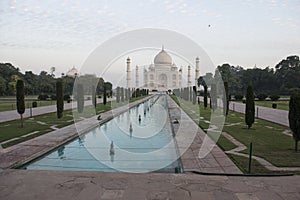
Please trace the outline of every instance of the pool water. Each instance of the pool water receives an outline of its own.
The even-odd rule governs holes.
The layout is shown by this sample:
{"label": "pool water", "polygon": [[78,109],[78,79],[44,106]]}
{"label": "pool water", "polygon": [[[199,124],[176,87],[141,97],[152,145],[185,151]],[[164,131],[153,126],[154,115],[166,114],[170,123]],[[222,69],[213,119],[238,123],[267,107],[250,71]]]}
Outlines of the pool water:
{"label": "pool water", "polygon": [[28,164],[22,167],[23,169],[34,170],[66,170],[89,171],[97,171],[114,172],[118,171],[129,172],[159,172],[174,173],[176,168],[182,171],[178,156],[176,144],[173,139],[168,113],[166,95],[157,95],[152,98],[130,109],[122,114],[90,131],[85,134]]}

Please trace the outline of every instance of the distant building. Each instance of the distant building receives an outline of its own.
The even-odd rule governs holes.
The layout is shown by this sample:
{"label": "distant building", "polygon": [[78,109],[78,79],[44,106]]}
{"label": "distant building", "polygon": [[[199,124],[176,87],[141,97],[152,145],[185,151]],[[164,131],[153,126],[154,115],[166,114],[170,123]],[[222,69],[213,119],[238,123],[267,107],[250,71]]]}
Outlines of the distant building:
{"label": "distant building", "polygon": [[[183,87],[182,82],[182,68],[178,69],[178,67],[173,63],[172,58],[163,48],[154,58],[154,64],[150,64],[144,71],[143,76],[144,83],[143,88],[151,90],[166,91],[170,89],[172,90]],[[127,88],[131,88],[131,65],[130,67],[131,61],[129,56],[126,61],[127,65]],[[195,79],[195,86],[199,75],[199,59],[197,56],[196,60]],[[188,66],[187,86],[190,87],[192,86],[191,72],[191,68],[192,67]],[[140,87],[139,86],[138,66],[136,66],[136,87]]]}
{"label": "distant building", "polygon": [[79,74],[78,70],[74,67],[73,68],[69,70],[66,74],[66,76],[73,77],[75,77],[79,75]]}

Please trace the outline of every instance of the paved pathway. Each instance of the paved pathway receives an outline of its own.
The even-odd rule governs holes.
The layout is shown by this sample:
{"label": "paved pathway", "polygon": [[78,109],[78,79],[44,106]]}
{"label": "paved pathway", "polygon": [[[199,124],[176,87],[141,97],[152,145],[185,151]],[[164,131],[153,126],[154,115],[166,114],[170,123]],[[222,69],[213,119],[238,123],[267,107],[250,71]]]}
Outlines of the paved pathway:
{"label": "paved pathway", "polygon": [[[13,120],[20,119],[20,115],[17,112],[17,110],[9,110],[11,111],[6,111],[0,112],[0,123],[2,122],[9,121]],[[55,112],[57,111],[56,105],[52,105],[48,106],[44,106],[40,107],[32,108],[32,116],[42,115],[43,114]],[[24,118],[30,117],[30,110],[28,107],[25,111],[25,112],[23,115]],[[71,109],[72,107],[72,103],[65,103],[64,106],[64,110]],[[87,100],[86,102],[85,100],[85,106],[92,105],[92,101],[91,100]],[[74,102],[73,108],[77,108],[77,104],[78,103]],[[102,99],[97,99],[97,102],[100,103],[102,102]]]}
{"label": "paved pathway", "polygon": [[[288,116],[288,111],[284,110],[270,108],[259,106],[255,106],[255,112],[256,117],[269,121],[289,127]],[[230,104],[229,108],[234,111],[241,113],[245,113],[245,104],[237,102],[230,102]]]}
{"label": "paved pathway", "polygon": [[238,168],[216,144],[188,115],[168,96],[168,103],[170,120],[173,122],[177,119],[180,123],[173,123],[172,125],[180,155],[181,155],[181,161],[183,165],[185,172],[194,171],[198,171],[210,173],[228,173],[241,174],[241,172]]}
{"label": "paved pathway", "polygon": [[0,172],[0,200],[25,200],[40,199],[47,200],[52,199],[59,200],[72,199],[77,200],[81,199],[88,200],[108,199],[129,200],[133,199],[154,200],[198,200],[202,199],[209,200],[281,200],[283,199],[292,200],[300,199],[300,176],[272,177],[237,177],[215,176],[207,176],[192,174],[157,174],[153,173],[141,174],[119,173],[91,172],[53,171],[8,170]]}

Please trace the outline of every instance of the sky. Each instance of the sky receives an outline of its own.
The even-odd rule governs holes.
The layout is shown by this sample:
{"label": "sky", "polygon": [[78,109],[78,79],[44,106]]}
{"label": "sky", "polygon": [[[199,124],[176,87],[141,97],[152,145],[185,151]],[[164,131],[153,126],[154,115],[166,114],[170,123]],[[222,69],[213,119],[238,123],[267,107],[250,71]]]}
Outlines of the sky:
{"label": "sky", "polygon": [[[191,1],[185,0],[161,0],[101,1],[78,1],[74,0],[66,1],[59,0],[43,1],[28,0],[15,1],[0,0],[0,62],[10,62],[23,72],[30,70],[38,74],[41,70],[50,71],[50,67],[55,67],[57,76],[73,67],[80,68],[92,52],[104,42],[124,32],[146,28],[153,28],[171,30],[186,36],[202,47],[212,61],[216,66],[225,63],[229,63],[233,65],[239,65],[245,68],[259,67],[264,68],[268,66],[273,67],[281,60],[290,55],[300,55],[300,0],[247,0],[243,1],[233,0],[222,1],[204,0]],[[156,53],[153,51],[153,55],[145,54],[145,59],[141,65],[150,64]],[[113,79],[123,70],[120,66],[109,72],[117,74],[108,78]],[[177,66],[185,63],[177,61]],[[202,74],[209,71],[200,70]],[[126,65],[124,60],[124,73]]]}

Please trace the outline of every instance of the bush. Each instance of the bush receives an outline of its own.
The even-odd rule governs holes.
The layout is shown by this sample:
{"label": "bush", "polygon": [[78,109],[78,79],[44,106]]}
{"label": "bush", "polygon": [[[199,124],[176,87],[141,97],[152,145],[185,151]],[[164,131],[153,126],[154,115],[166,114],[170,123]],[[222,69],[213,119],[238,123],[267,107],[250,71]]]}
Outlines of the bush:
{"label": "bush", "polygon": [[272,101],[276,101],[279,100],[280,96],[278,95],[270,95],[269,97]]}
{"label": "bush", "polygon": [[46,100],[50,97],[49,96],[45,94],[42,94],[38,96],[38,100]]}
{"label": "bush", "polygon": [[37,106],[37,102],[32,102],[32,108],[38,107]]}
{"label": "bush", "polygon": [[100,96],[99,94],[98,98],[102,98],[101,94]]}
{"label": "bush", "polygon": [[239,94],[238,94],[236,95],[235,96],[235,100],[242,100],[243,99],[243,95]]}
{"label": "bush", "polygon": [[56,100],[57,99],[56,95],[51,95],[50,98],[52,100]]}
{"label": "bush", "polygon": [[257,97],[259,101],[261,101],[265,100],[268,96],[267,95],[262,93],[263,94],[258,94]]}
{"label": "bush", "polygon": [[277,108],[277,104],[276,103],[272,103],[272,108],[275,109]]}
{"label": "bush", "polygon": [[70,95],[66,94],[64,96],[64,101],[70,101],[71,99]]}

